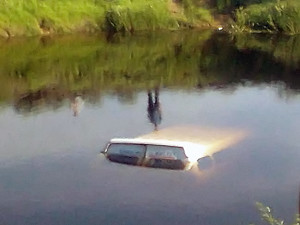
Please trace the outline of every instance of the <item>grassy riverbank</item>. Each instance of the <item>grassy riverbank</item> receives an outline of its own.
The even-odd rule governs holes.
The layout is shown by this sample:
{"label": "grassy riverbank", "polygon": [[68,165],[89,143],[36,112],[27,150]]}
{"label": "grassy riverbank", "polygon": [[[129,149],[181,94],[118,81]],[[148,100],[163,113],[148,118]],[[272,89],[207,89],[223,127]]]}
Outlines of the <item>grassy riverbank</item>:
{"label": "grassy riverbank", "polygon": [[174,30],[186,28],[200,27],[205,28],[215,28],[220,25],[232,32],[268,32],[275,33],[296,34],[300,33],[300,2],[296,0],[209,0],[113,0],[26,0],[4,0],[0,2],[0,36],[6,37],[19,36],[28,36],[70,33],[92,33],[101,31],[108,32],[132,32],[144,30],[148,31],[159,30]]}
{"label": "grassy riverbank", "polygon": [[253,4],[243,8],[237,10],[235,15],[236,19],[236,23],[234,26],[235,31],[244,32],[264,32],[292,34],[300,34],[300,0],[273,0],[265,3],[257,4]]}
{"label": "grassy riverbank", "polygon": [[[195,7],[189,4],[176,4],[169,0],[124,0],[120,1],[92,0],[22,0],[4,0],[0,2],[0,36],[8,37],[15,36],[22,36],[45,35],[55,33],[93,32],[98,31],[125,31],[132,32],[138,30],[177,29],[184,27],[198,26],[200,24],[209,24],[213,21],[210,13],[207,9]],[[184,3],[189,3],[189,1],[185,0]]]}

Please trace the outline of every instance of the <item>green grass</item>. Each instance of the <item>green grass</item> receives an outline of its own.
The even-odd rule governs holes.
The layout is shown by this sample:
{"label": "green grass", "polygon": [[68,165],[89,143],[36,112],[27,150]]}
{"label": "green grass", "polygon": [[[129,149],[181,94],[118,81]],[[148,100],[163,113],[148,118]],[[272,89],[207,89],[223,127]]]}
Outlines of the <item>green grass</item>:
{"label": "green grass", "polygon": [[[176,7],[180,9],[176,13],[170,6],[172,0],[56,0],[2,0],[0,3],[0,36],[6,37],[19,36],[28,36],[82,32],[86,33],[102,31],[115,32],[131,32],[144,30],[148,31],[159,30],[175,30],[183,28],[200,27],[214,27],[214,20],[211,12],[216,12],[218,7],[226,7],[221,4],[229,4],[231,8],[239,2],[244,5],[244,8],[239,8],[234,12],[235,22],[232,26],[234,31],[239,32],[273,32],[291,34],[296,34],[300,33],[300,1],[296,0],[260,0],[255,1],[231,0],[218,1],[216,6],[210,10],[206,8],[205,4],[199,4],[203,1],[191,0],[182,0],[178,2]],[[262,2],[258,4],[251,4],[254,2]]]}
{"label": "green grass", "polygon": [[106,5],[106,17],[105,30],[122,31],[127,31],[131,32],[135,30],[148,30],[165,29],[163,28],[172,29],[177,29],[179,26],[176,20],[172,18],[167,8],[167,2],[163,0],[146,1],[130,0],[122,0],[120,1],[116,1],[110,4]]}
{"label": "green grass", "polygon": [[197,22],[205,23],[210,24],[214,21],[213,20],[211,13],[207,9],[197,6],[193,0],[183,0],[183,6],[185,14],[190,21],[192,21],[192,23],[197,24]]}
{"label": "green grass", "polygon": [[211,20],[211,16],[209,11],[202,8],[190,10],[188,15],[183,14],[180,20],[168,9],[168,0],[2,0],[0,3],[0,36],[8,37],[25,35],[28,36],[57,33],[108,31],[121,31],[130,32],[138,30],[150,30],[167,29],[172,30],[181,28],[181,19],[185,20],[185,22],[193,24],[197,21],[202,21]]}
{"label": "green grass", "polygon": [[242,32],[246,31],[251,32],[276,32],[290,34],[300,34],[300,1],[296,0],[277,0],[275,1],[269,2],[261,4],[254,4],[247,7],[238,9],[235,14],[236,22],[233,26],[234,30],[237,31]]}
{"label": "green grass", "polygon": [[[257,201],[256,206],[260,213],[261,219],[267,223],[265,224],[274,225],[285,225],[287,224],[284,220],[276,218],[274,216],[270,207],[268,207]],[[300,214],[296,215],[294,221],[291,225],[299,225],[300,221],[300,219],[299,215]]]}
{"label": "green grass", "polygon": [[104,9],[90,0],[83,1],[79,0],[75,1],[69,0],[60,1],[48,0],[43,1],[39,0],[8,0],[0,2],[0,30],[2,30],[2,34],[5,34],[9,36],[30,35],[36,35],[46,33],[65,33],[74,31],[98,29],[99,23],[104,20]]}

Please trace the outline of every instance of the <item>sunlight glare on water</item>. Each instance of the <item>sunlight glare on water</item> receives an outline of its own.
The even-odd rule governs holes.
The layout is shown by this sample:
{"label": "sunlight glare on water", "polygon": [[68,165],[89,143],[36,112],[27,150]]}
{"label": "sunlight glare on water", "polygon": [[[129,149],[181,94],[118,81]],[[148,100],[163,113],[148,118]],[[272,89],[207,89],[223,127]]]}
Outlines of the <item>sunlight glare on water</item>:
{"label": "sunlight glare on water", "polygon": [[234,145],[243,139],[248,135],[246,131],[230,129],[221,128],[217,128],[197,126],[178,126],[174,127],[170,127],[166,128],[144,135],[138,137],[138,138],[158,140],[179,141],[190,143],[189,148],[185,150],[194,163],[199,159],[206,156],[212,156],[216,153]]}

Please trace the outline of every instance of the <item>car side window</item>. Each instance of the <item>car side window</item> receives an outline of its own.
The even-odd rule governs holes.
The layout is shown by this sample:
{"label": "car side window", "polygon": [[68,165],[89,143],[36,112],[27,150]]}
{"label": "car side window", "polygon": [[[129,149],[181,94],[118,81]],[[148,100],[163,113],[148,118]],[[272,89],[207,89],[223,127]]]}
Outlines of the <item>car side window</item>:
{"label": "car side window", "polygon": [[113,143],[109,145],[107,152],[108,155],[121,155],[131,157],[144,157],[146,149],[145,145],[135,144],[121,144]]}
{"label": "car side window", "polygon": [[147,145],[146,156],[146,158],[168,159],[177,160],[181,160],[186,158],[184,152],[183,148],[179,147],[167,146],[151,145]]}

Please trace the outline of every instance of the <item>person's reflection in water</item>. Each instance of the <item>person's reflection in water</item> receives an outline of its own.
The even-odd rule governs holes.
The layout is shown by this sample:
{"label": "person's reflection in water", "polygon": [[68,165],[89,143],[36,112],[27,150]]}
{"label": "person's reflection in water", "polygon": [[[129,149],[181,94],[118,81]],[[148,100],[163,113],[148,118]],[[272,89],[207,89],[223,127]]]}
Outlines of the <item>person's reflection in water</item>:
{"label": "person's reflection in water", "polygon": [[71,108],[73,112],[73,116],[76,117],[78,116],[83,107],[84,102],[82,98],[80,96],[76,96],[72,101],[71,104]]}
{"label": "person's reflection in water", "polygon": [[161,116],[161,111],[159,99],[159,91],[157,87],[155,90],[154,102],[153,100],[153,96],[151,91],[148,91],[148,117],[151,123],[154,124],[154,129],[157,130],[158,130],[158,126],[161,122],[162,117]]}

